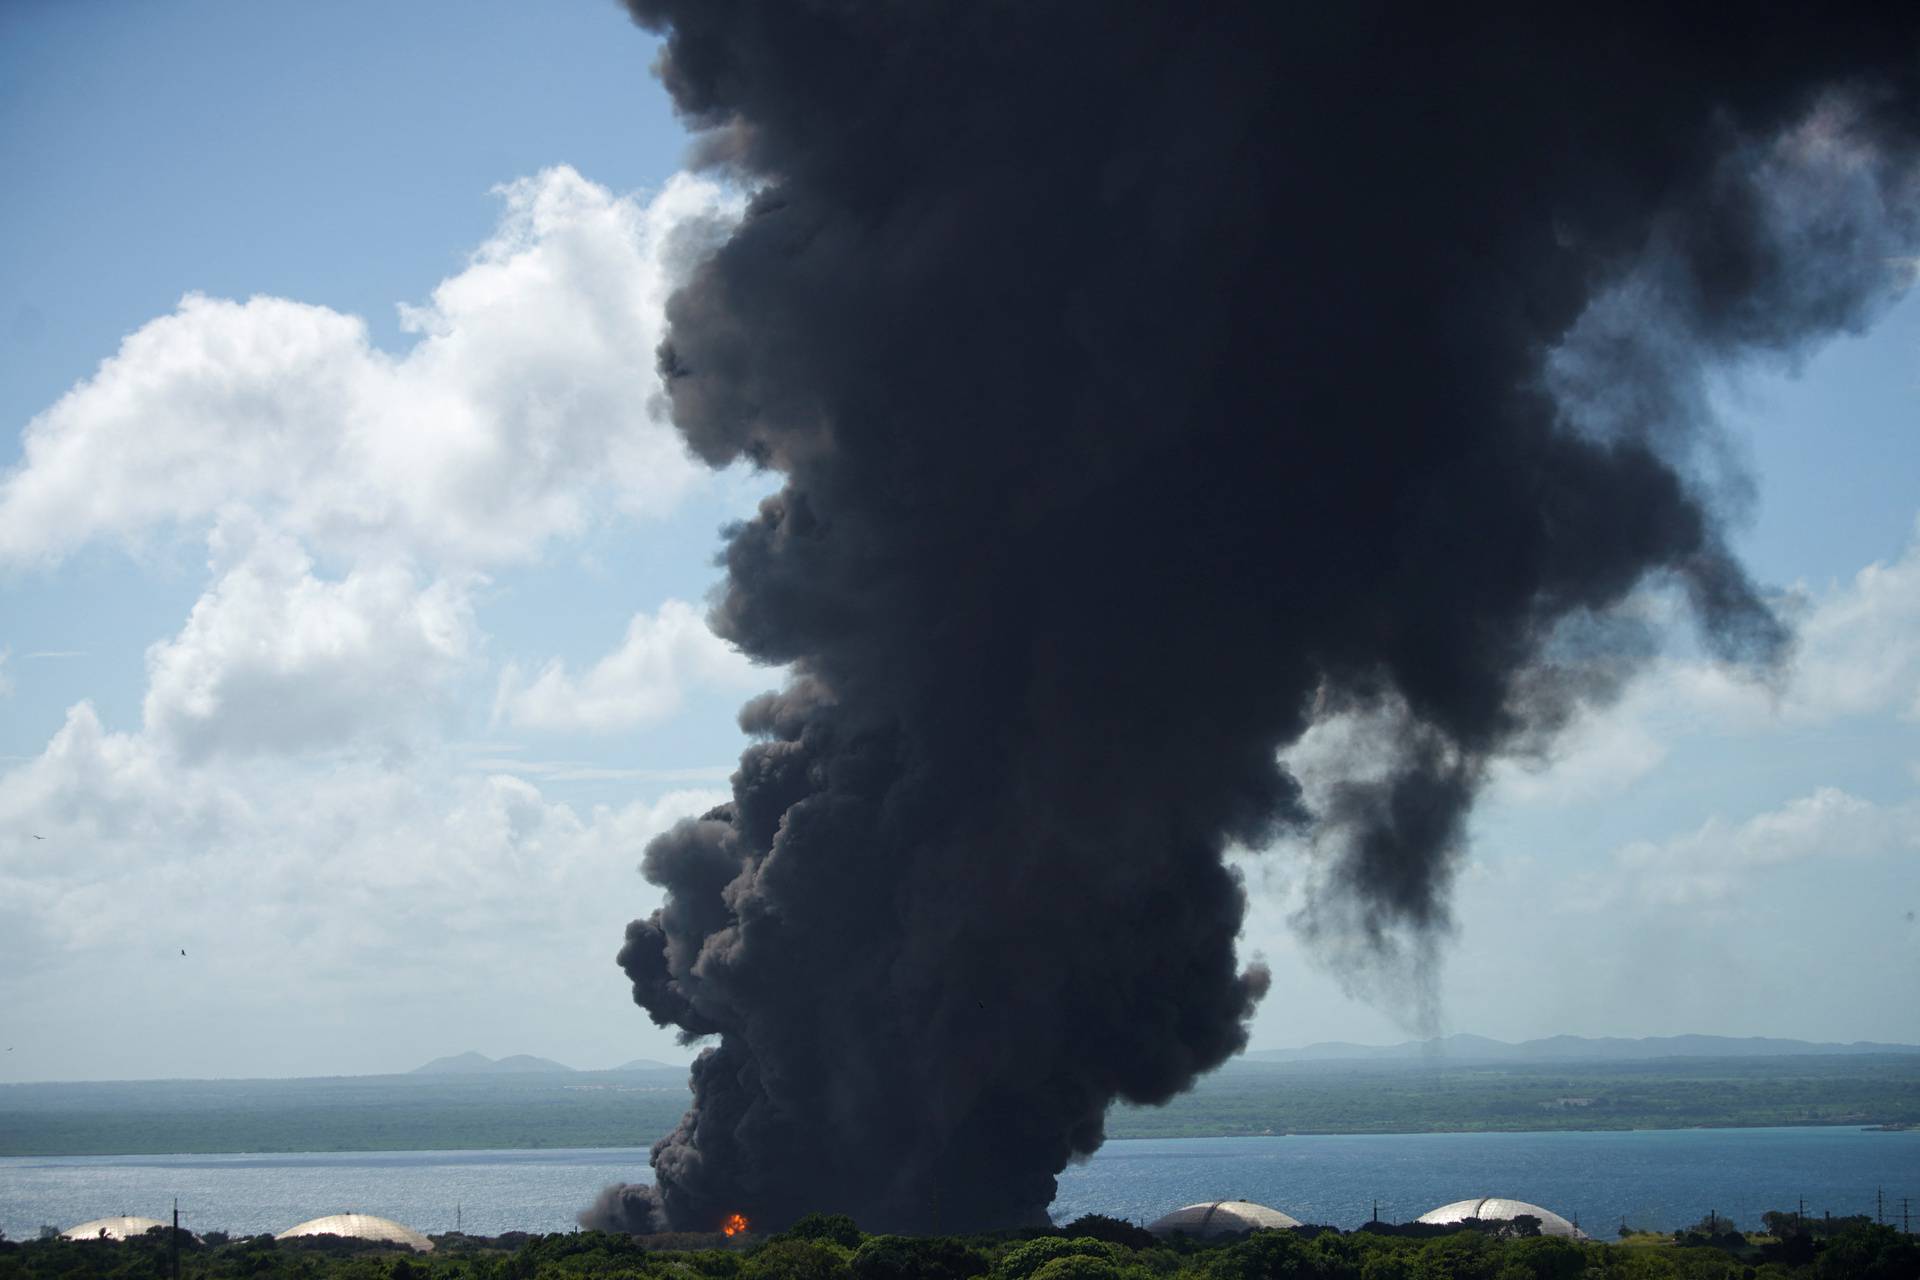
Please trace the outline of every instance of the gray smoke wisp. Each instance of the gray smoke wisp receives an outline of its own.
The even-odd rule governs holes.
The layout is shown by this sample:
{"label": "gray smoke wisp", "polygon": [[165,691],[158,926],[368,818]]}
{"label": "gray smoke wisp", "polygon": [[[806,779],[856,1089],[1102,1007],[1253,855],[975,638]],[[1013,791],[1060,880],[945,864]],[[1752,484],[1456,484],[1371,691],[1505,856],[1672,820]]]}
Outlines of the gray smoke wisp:
{"label": "gray smoke wisp", "polygon": [[[1570,715],[1609,698],[1646,647],[1621,605],[1649,582],[1678,588],[1713,653],[1766,670],[1790,642],[1722,537],[1724,481],[1702,379],[1730,363],[1792,359],[1819,337],[1865,325],[1907,278],[1890,263],[1914,245],[1915,32],[1830,7],[1592,11],[1465,19],[1442,6],[803,0],[630,0],[637,20],[667,37],[658,70],[703,150],[758,191],[744,220],[673,298],[660,359],[678,429],[716,467],[745,459],[784,478],[754,518],[729,530],[714,628],[758,661],[792,665],[790,686],[748,704],[733,801],[653,841],[642,865],[665,905],[630,927],[619,960],[653,1021],[702,1042],[690,1112],[653,1150],[656,1186],[612,1188],[582,1221],[620,1229],[709,1229],[736,1210],[771,1228],[813,1210],[851,1213],[867,1229],[950,1230],[1043,1222],[1060,1168],[1097,1147],[1111,1102],[1162,1103],[1241,1049],[1269,973],[1236,957],[1245,894],[1224,853],[1301,836],[1320,857],[1307,934],[1356,963],[1443,935],[1466,819],[1492,760],[1548,750]],[[1372,723],[1366,766],[1311,805],[1278,754],[1333,714]]]}

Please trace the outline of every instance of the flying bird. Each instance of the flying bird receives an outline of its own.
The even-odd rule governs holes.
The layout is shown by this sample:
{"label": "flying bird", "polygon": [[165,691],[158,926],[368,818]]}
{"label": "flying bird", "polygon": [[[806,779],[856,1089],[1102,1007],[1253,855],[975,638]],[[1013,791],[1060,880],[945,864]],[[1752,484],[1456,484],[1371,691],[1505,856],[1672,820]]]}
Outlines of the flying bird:
{"label": "flying bird", "polygon": [[184,948],[180,950],[180,954],[183,958],[188,954]]}
{"label": "flying bird", "polygon": [[37,834],[33,834],[32,838],[36,840],[44,840],[44,836]]}

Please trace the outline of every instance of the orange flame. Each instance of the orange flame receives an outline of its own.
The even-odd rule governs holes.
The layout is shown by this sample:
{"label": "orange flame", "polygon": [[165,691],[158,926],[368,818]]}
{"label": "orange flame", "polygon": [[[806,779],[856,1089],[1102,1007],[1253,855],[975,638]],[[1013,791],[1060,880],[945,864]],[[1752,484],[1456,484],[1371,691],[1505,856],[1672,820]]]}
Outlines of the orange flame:
{"label": "orange flame", "polygon": [[731,1237],[746,1231],[749,1225],[748,1220],[744,1215],[736,1212],[730,1215],[722,1224],[721,1229],[726,1236]]}

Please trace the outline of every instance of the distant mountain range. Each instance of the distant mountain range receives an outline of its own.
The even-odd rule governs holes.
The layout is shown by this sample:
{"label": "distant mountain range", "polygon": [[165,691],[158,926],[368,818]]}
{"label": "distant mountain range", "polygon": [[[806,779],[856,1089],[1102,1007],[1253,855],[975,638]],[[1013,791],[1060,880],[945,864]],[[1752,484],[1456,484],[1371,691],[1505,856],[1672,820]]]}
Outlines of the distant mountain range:
{"label": "distant mountain range", "polygon": [[1468,1034],[1456,1034],[1440,1038],[1408,1041],[1388,1046],[1371,1046],[1342,1042],[1321,1042],[1298,1048],[1248,1051],[1243,1057],[1254,1062],[1377,1061],[1436,1059],[1492,1062],[1615,1061],[1675,1058],[1742,1058],[1807,1055],[1920,1054],[1920,1046],[1860,1041],[1851,1043],[1811,1042],[1791,1039],[1697,1035],[1638,1038],[1557,1036],[1514,1043]]}
{"label": "distant mountain range", "polygon": [[570,1072],[574,1069],[552,1060],[521,1054],[495,1060],[474,1051],[467,1052],[435,1059],[413,1070],[412,1074],[492,1074],[546,1072]]}
{"label": "distant mountain range", "polygon": [[[575,1069],[553,1060],[522,1054],[493,1059],[474,1051],[466,1052],[436,1059],[412,1070],[409,1074],[424,1075],[522,1074],[533,1073],[575,1073]],[[610,1070],[624,1072],[668,1071],[681,1072],[686,1068],[647,1059],[634,1059]]]}

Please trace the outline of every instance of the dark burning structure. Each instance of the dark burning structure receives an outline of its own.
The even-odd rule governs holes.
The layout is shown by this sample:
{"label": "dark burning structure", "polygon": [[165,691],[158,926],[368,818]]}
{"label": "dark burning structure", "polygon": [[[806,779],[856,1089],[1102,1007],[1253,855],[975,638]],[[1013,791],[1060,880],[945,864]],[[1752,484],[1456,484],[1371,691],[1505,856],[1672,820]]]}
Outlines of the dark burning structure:
{"label": "dark burning structure", "polygon": [[[1916,13],[1891,6],[1480,10],[1401,4],[1053,4],[1008,0],[630,0],[639,22],[668,36],[659,70],[710,163],[758,188],[746,220],[673,300],[661,359],[679,429],[711,464],[747,458],[786,479],[756,518],[730,530],[716,630],[796,679],[741,712],[752,735],[727,805],[655,841],[643,863],[666,905],[631,927],[619,959],[651,1017],[712,1045],[694,1067],[694,1108],[653,1153],[658,1188],[612,1188],[583,1219],[606,1227],[711,1229],[737,1211],[774,1230],[809,1209],[851,1213],[868,1229],[958,1229],[1041,1221],[1061,1166],[1098,1145],[1111,1101],[1161,1102],[1238,1050],[1269,973],[1235,957],[1244,894],[1222,853],[1298,832],[1317,849],[1304,928],[1345,962],[1412,961],[1444,926],[1464,818],[1491,759],[1545,749],[1578,706],[1609,697],[1645,644],[1620,605],[1649,578],[1681,590],[1712,652],[1764,671],[1786,655],[1787,636],[1721,540],[1703,372],[1864,324],[1903,284],[1915,233]],[[1319,719],[1343,713],[1366,725],[1351,777],[1311,810],[1276,755]]]}

